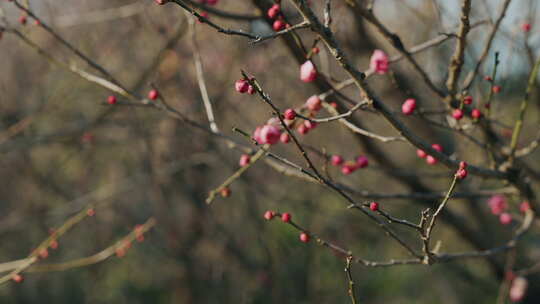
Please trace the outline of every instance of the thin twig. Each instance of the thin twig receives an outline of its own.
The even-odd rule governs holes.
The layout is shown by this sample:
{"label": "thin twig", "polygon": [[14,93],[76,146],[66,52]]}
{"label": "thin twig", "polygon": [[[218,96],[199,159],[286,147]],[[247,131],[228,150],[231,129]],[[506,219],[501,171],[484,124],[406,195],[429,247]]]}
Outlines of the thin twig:
{"label": "thin twig", "polygon": [[517,146],[520,134],[523,124],[524,120],[525,112],[528,106],[529,100],[530,95],[532,91],[536,84],[537,75],[540,68],[540,58],[534,66],[534,67],[530,74],[525,94],[520,106],[520,110],[517,121],[516,121],[512,135],[510,147],[510,162],[512,162]]}
{"label": "thin twig", "polygon": [[353,258],[352,256],[348,256],[346,260],[346,266],[344,271],[346,272],[348,283],[348,294],[351,300],[351,304],[355,304],[357,303],[355,294],[354,285],[355,284],[352,276],[351,269],[351,262]]}
{"label": "thin twig", "polygon": [[219,129],[215,121],[215,119],[212,104],[209,97],[208,92],[206,85],[200,52],[198,46],[196,37],[195,20],[190,16],[186,13],[189,24],[193,49],[193,54],[195,63],[197,79],[206,113],[209,121],[210,127],[213,132],[219,132]]}
{"label": "thin twig", "polygon": [[464,82],[463,86],[463,90],[468,90],[476,77],[483,62],[487,56],[491,47],[492,43],[502,21],[505,16],[511,0],[505,0],[502,6],[501,11],[490,32],[483,50],[473,70],[468,73]]}
{"label": "thin twig", "polygon": [[432,263],[432,254],[429,246],[431,235],[437,219],[439,215],[449,200],[457,184],[458,178],[456,174],[453,179],[449,189],[445,197],[440,204],[432,216],[430,221],[426,228],[424,234],[423,232],[422,239],[424,244],[423,249],[425,255],[424,260],[425,263],[430,264]]}

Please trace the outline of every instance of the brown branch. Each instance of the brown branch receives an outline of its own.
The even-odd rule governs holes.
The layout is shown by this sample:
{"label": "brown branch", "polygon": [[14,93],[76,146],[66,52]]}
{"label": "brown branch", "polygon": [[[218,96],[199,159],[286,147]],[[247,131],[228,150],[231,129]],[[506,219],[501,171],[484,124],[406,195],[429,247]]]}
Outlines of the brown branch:
{"label": "brown branch", "polygon": [[411,53],[409,53],[403,44],[400,37],[397,34],[393,33],[381,23],[371,10],[365,9],[360,5],[357,2],[356,5],[352,7],[355,10],[377,29],[382,36],[411,64],[413,68],[421,77],[431,91],[441,98],[445,96],[444,92],[439,89],[432,81],[424,70],[418,63]]}
{"label": "brown branch", "polygon": [[[328,28],[324,28],[323,26],[311,10],[302,0],[293,0],[293,2],[307,21],[308,19],[311,24],[311,29],[319,35],[342,68],[353,78],[355,84],[359,89],[362,97],[370,102],[376,110],[380,112],[392,126],[412,144],[416,147],[421,149],[441,162],[450,168],[458,169],[459,162],[450,158],[444,154],[437,151],[428,144],[419,138],[416,134],[412,132],[400,121],[393,115],[390,109],[376,97],[364,80],[365,74],[357,70],[349,61],[344,53],[339,46],[332,33]],[[469,173],[486,177],[505,179],[509,176],[504,172],[473,166],[469,166]]]}
{"label": "brown branch", "polygon": [[469,17],[471,9],[471,0],[463,0],[462,4],[461,13],[461,24],[458,33],[457,44],[448,69],[448,77],[446,82],[446,86],[449,92],[448,94],[452,100],[455,98],[457,87],[457,82],[461,72],[462,67],[464,63],[464,59],[467,35],[470,30],[470,22]]}
{"label": "brown branch", "polygon": [[116,253],[119,248],[124,248],[127,243],[131,243],[141,235],[148,231],[155,226],[156,222],[155,218],[149,218],[146,222],[139,226],[127,235],[112,245],[93,255],[86,257],[65,262],[57,263],[33,265],[32,267],[28,268],[26,272],[41,272],[64,271],[70,269],[96,264],[103,261],[112,256]]}

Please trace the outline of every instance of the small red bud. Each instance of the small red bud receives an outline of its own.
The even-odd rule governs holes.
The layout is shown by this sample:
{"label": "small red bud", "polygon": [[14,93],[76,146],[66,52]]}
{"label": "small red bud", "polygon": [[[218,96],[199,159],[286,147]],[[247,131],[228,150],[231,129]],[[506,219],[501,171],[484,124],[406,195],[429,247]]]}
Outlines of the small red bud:
{"label": "small red bud", "polygon": [[299,237],[301,242],[308,243],[310,241],[310,237],[308,233],[302,232]]}
{"label": "small red bud", "polygon": [[281,142],[286,144],[289,143],[290,139],[290,137],[288,133],[287,132],[283,132],[280,136],[280,140]]}
{"label": "small red bud", "polygon": [[277,32],[282,30],[285,29],[286,25],[283,21],[278,19],[274,21],[273,26],[274,31],[276,31]]}
{"label": "small red bud", "polygon": [[443,150],[442,146],[438,144],[433,144],[431,147],[437,151],[440,152],[444,151]]}
{"label": "small red bud", "polygon": [[318,95],[313,95],[306,100],[305,105],[310,111],[319,111],[321,108],[321,101]]}
{"label": "small red bud", "polygon": [[461,161],[459,164],[459,168],[462,169],[466,169],[468,167],[468,163],[464,161]]}
{"label": "small red bud", "polygon": [[369,205],[370,210],[374,211],[378,211],[379,209],[379,204],[376,202],[371,202]]}
{"label": "small red bud", "polygon": [[463,117],[463,110],[459,109],[455,109],[452,114],[452,117],[457,120],[461,120]]}
{"label": "small red bud", "polygon": [[27,21],[27,17],[25,15],[21,15],[18,20],[20,24],[25,25],[26,25]]}
{"label": "small red bud", "polygon": [[467,96],[463,99],[463,103],[467,105],[468,105],[472,104],[473,100],[472,96]]}
{"label": "small red bud", "polygon": [[159,97],[159,93],[156,89],[152,89],[148,94],[148,98],[151,100],[155,100]]}
{"label": "small red bud", "polygon": [[365,156],[358,156],[356,159],[356,163],[359,169],[360,168],[364,168],[368,166],[369,162],[367,157]]}
{"label": "small red bud", "polygon": [[352,173],[357,169],[357,165],[355,164],[344,164],[341,170],[344,175],[348,175]]}
{"label": "small red bud", "polygon": [[288,120],[292,120],[296,118],[296,113],[294,109],[288,108],[290,109],[285,110],[284,114],[284,118]]}
{"label": "small red bud", "polygon": [[492,89],[493,93],[499,93],[501,90],[502,89],[501,86],[495,85],[497,86],[493,86]]}
{"label": "small red bud", "polygon": [[225,198],[230,196],[231,192],[231,190],[227,187],[225,187],[220,190],[220,192],[221,196]]}
{"label": "small red bud", "polygon": [[523,23],[521,26],[522,31],[526,33],[528,33],[531,29],[531,24],[529,23]]}
{"label": "small red bud", "polygon": [[511,223],[512,221],[512,216],[508,213],[504,212],[499,215],[499,220],[502,225],[507,225]]}
{"label": "small red bud", "polygon": [[482,115],[481,111],[478,109],[473,109],[471,112],[471,117],[474,119],[479,119]]}
{"label": "small red bud", "polygon": [[313,55],[314,54],[318,54],[320,51],[318,47],[313,47],[312,50]]}
{"label": "small red bud", "polygon": [[249,87],[249,83],[244,79],[240,79],[235,82],[235,90],[240,93],[245,93],[248,91]]}
{"label": "small red bud", "polygon": [[242,154],[239,161],[239,165],[242,167],[246,166],[250,163],[250,159],[251,160],[249,155],[247,154]]}
{"label": "small red bud", "polygon": [[309,129],[303,124],[300,124],[297,128],[297,130],[300,134],[304,135],[308,133]]}
{"label": "small red bud", "polygon": [[267,220],[272,220],[275,215],[274,211],[271,211],[269,210],[264,213],[264,218]]}
{"label": "small red bud", "polygon": [[427,155],[428,154],[424,151],[420,149],[417,149],[416,153],[418,157],[423,158],[425,158]]}
{"label": "small red bud", "polygon": [[91,217],[95,215],[95,210],[92,208],[88,209],[86,212],[87,216]]}
{"label": "small red bud", "polygon": [[116,96],[112,95],[108,96],[107,100],[108,104],[111,104],[112,105],[117,103],[117,99]]}
{"label": "small red bud", "polygon": [[412,98],[410,98],[406,100],[405,101],[402,105],[402,110],[403,114],[407,115],[411,115],[414,111],[416,107],[416,100]]}
{"label": "small red bud", "polygon": [[22,275],[18,274],[15,274],[12,276],[12,280],[17,283],[20,283],[24,281],[24,277]]}
{"label": "small red bud", "polygon": [[466,169],[460,168],[456,173],[456,177],[459,179],[465,179],[467,177],[468,173]]}
{"label": "small red bud", "polygon": [[332,165],[337,166],[341,165],[341,163],[342,165],[344,161],[343,158],[339,155],[334,155],[331,157],[331,161]]}
{"label": "small red bud", "polygon": [[286,223],[290,222],[290,221],[292,217],[290,213],[283,213],[281,217],[281,220]]}
{"label": "small red bud", "polygon": [[437,159],[430,155],[427,155],[426,160],[426,161],[429,165],[433,165],[437,164],[438,160],[437,162]]}

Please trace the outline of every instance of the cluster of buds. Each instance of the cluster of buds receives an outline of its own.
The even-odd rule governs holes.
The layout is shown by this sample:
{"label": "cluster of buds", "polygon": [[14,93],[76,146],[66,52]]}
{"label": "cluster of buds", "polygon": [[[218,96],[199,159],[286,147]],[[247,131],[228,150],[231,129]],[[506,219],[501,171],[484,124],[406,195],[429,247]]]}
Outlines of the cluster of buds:
{"label": "cluster of buds", "polygon": [[[277,216],[279,216],[284,223],[288,223],[292,224],[292,216],[291,214],[286,212],[287,213],[280,214],[275,212],[275,211],[268,210],[264,213],[263,217],[267,220],[269,221],[273,219]],[[303,231],[302,231],[299,236],[300,241],[306,243],[310,242],[310,236],[307,232]]]}
{"label": "cluster of buds", "polygon": [[247,93],[251,95],[255,94],[255,90],[252,85],[250,85],[248,81],[245,79],[240,79],[235,82],[235,90],[239,93],[244,94],[242,93]]}
{"label": "cluster of buds", "polygon": [[284,22],[280,4],[276,3],[270,7],[267,12],[267,15],[269,19],[274,20],[272,27],[276,32],[284,29],[289,26]]}
{"label": "cluster of buds", "polygon": [[[436,158],[430,155],[429,155],[424,151],[420,149],[418,149],[417,152],[417,156],[421,158],[426,158],[426,162],[430,165],[434,165],[438,162]],[[431,147],[437,151],[440,152],[444,151],[443,150],[442,146],[438,144],[433,144]]]}
{"label": "cluster of buds", "polygon": [[468,165],[465,161],[461,161],[459,165],[459,167],[456,173],[455,174],[456,178],[461,180],[466,178],[468,174],[468,173],[466,169]]}
{"label": "cluster of buds", "polygon": [[361,156],[357,156],[354,161],[349,161],[345,162],[342,156],[338,155],[333,155],[330,160],[332,165],[337,166],[341,166],[341,172],[346,175],[348,175],[359,169],[361,169],[367,167],[369,163],[369,161],[367,157],[362,155]]}

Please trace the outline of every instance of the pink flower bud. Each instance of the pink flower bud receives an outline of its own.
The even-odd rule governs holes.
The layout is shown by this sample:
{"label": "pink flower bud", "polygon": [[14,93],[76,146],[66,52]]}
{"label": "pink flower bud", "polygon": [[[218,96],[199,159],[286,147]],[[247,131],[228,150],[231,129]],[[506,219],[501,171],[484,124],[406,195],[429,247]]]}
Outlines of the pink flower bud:
{"label": "pink flower bud", "polygon": [[297,130],[300,134],[304,135],[308,133],[309,129],[303,124],[300,124],[297,128]]}
{"label": "pink flower bud", "polygon": [[412,98],[408,98],[410,99],[406,99],[405,101],[402,105],[402,110],[403,114],[407,115],[411,115],[414,111],[416,107],[416,100]]}
{"label": "pink flower bud", "polygon": [[112,105],[117,103],[117,99],[116,96],[112,95],[108,96],[107,100],[108,104],[111,104]]}
{"label": "pink flower bud", "polygon": [[478,109],[473,109],[471,112],[471,117],[475,119],[479,119],[482,115],[481,111]]}
{"label": "pink flower bud", "polygon": [[467,177],[468,173],[466,169],[462,168],[460,168],[456,173],[456,177],[459,179],[465,179]]}
{"label": "pink flower bud", "polygon": [[463,110],[459,109],[455,109],[452,114],[452,117],[457,120],[461,120],[463,117]]}
{"label": "pink flower bud", "polygon": [[438,162],[437,159],[430,155],[427,155],[426,160],[427,164],[432,165],[438,164],[436,163]]}
{"label": "pink flower bud", "polygon": [[272,211],[269,210],[264,213],[264,218],[267,220],[272,220],[275,215],[275,213],[276,212]]}
{"label": "pink flower bud", "polygon": [[151,100],[156,100],[159,96],[159,92],[157,90],[153,89],[148,93],[148,98]]}
{"label": "pink flower bud", "polygon": [[368,166],[369,162],[367,157],[365,156],[358,156],[356,159],[356,163],[359,169],[360,168],[364,168]]}
{"label": "pink flower bud", "polygon": [[530,204],[528,201],[525,201],[520,204],[519,209],[522,213],[524,213],[531,209]]}
{"label": "pink flower bud", "polygon": [[18,20],[20,24],[25,25],[26,25],[27,21],[27,19],[26,15],[21,15]]}
{"label": "pink flower bud", "polygon": [[331,161],[332,165],[337,166],[341,165],[342,164],[344,160],[343,159],[340,155],[334,155],[331,157]]}
{"label": "pink flower bud", "polygon": [[432,146],[431,147],[437,151],[440,152],[444,151],[443,150],[442,146],[438,144],[432,144]]}
{"label": "pink flower bud", "polygon": [[252,136],[255,141],[259,144],[261,144],[263,143],[261,137],[261,131],[262,127],[257,127],[254,132]]}
{"label": "pink flower bud", "polygon": [[385,74],[388,70],[389,63],[389,59],[387,54],[381,50],[375,50],[371,57],[370,62],[370,70],[373,72],[380,74]]}
{"label": "pink flower bud", "polygon": [[502,89],[501,86],[496,85],[492,87],[493,94],[494,93],[500,93],[501,89]]}
{"label": "pink flower bud", "polygon": [[284,29],[286,25],[285,24],[283,21],[278,19],[274,21],[273,26],[274,31],[280,31]]}
{"label": "pink flower bud", "polygon": [[308,234],[304,232],[302,232],[299,237],[301,242],[307,243],[310,241],[310,237],[309,234]]}
{"label": "pink flower bud", "polygon": [[288,133],[287,132],[283,132],[280,136],[280,140],[281,142],[286,144],[290,142],[290,137]]}
{"label": "pink flower bud", "polygon": [[296,115],[296,113],[294,109],[290,109],[290,108],[286,110],[285,110],[284,114],[284,118],[288,120],[292,120],[295,119]]}
{"label": "pink flower bud", "polygon": [[272,145],[278,142],[280,138],[281,133],[278,128],[272,125],[266,125],[261,128],[260,134],[260,138],[263,144],[270,144]]}
{"label": "pink flower bud", "polygon": [[248,88],[247,92],[249,95],[253,95],[255,92],[255,90],[253,86],[249,85],[248,84]]}
{"label": "pink flower bud", "polygon": [[428,154],[424,151],[420,149],[417,149],[416,153],[418,157],[423,158],[425,158],[427,155]]}
{"label": "pink flower bud", "polygon": [[283,213],[281,217],[282,221],[286,223],[290,222],[290,221],[292,217],[290,213]]}
{"label": "pink flower bud", "polygon": [[497,215],[498,215],[504,212],[508,207],[508,205],[506,199],[503,195],[498,194],[493,196],[488,200],[488,206],[490,207],[492,214]]}
{"label": "pink flower bud", "polygon": [[379,209],[379,204],[376,202],[371,202],[369,205],[370,210],[374,211],[378,211]]}
{"label": "pink flower bud", "polygon": [[218,0],[206,0],[206,4],[209,5],[214,6],[212,5],[216,5],[218,2]]}
{"label": "pink flower bud", "polygon": [[507,225],[511,223],[512,221],[512,216],[508,213],[504,212],[499,215],[499,220],[502,225]]}
{"label": "pink flower bud", "polygon": [[524,297],[527,290],[528,284],[528,282],[526,278],[520,276],[515,278],[512,282],[509,292],[509,297],[512,302],[517,302],[521,301]]}
{"label": "pink flower bud", "polygon": [[245,93],[248,91],[249,87],[249,83],[244,79],[240,79],[235,82],[235,90],[240,93]]}
{"label": "pink flower bud", "polygon": [[274,4],[269,10],[268,8],[267,14],[268,18],[273,19],[275,19],[280,13],[280,6],[278,4]]}
{"label": "pink flower bud", "polygon": [[343,165],[341,170],[344,175],[348,175],[352,173],[357,169],[357,165],[353,163],[348,163],[344,165]]}
{"label": "pink flower bud", "polygon": [[167,0],[155,0],[155,2],[159,5],[163,5],[169,1]]}
{"label": "pink flower bud", "polygon": [[314,129],[317,125],[317,124],[318,123],[314,122],[308,120],[305,120],[303,124],[304,124],[307,129],[310,130]]}
{"label": "pink flower bud", "polygon": [[316,79],[317,75],[317,71],[315,67],[311,61],[307,60],[304,64],[301,65],[300,72],[300,78],[302,81],[307,83],[312,82]]}
{"label": "pink flower bud", "polygon": [[463,103],[467,105],[468,105],[472,104],[473,100],[472,96],[467,96],[463,99]]}
{"label": "pink flower bud", "polygon": [[321,101],[318,95],[314,95],[310,97],[309,97],[306,102],[305,105],[309,110],[314,111],[319,111],[321,108]]}
{"label": "pink flower bud", "polygon": [[239,165],[242,167],[247,166],[250,162],[250,156],[247,154],[242,154],[239,161]]}
{"label": "pink flower bud", "polygon": [[526,33],[528,33],[531,29],[531,24],[529,23],[523,23],[521,26],[522,31]]}

